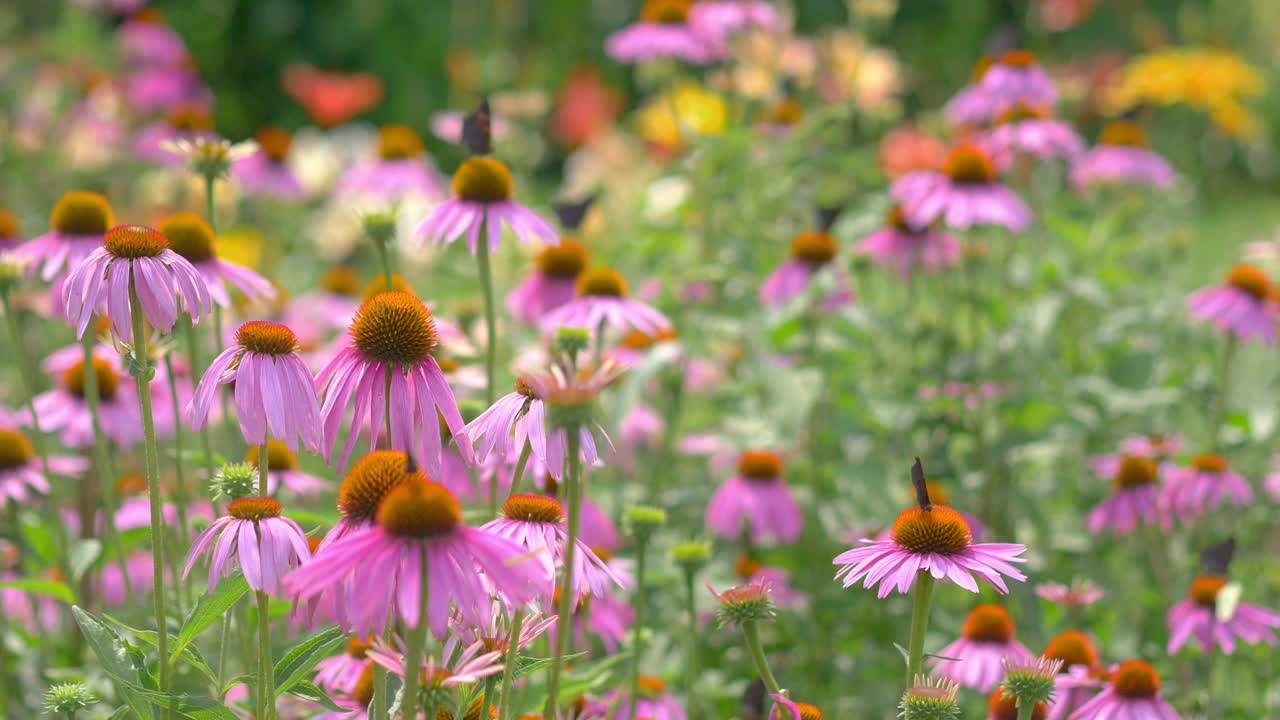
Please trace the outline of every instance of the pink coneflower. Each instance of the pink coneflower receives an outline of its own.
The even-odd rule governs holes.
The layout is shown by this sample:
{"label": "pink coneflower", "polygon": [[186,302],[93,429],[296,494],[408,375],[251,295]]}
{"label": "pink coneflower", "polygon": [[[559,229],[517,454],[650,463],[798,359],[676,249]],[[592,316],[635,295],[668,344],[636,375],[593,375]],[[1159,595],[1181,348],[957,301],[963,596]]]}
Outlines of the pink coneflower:
{"label": "pink coneflower", "polygon": [[1126,454],[1143,456],[1158,460],[1168,459],[1181,451],[1185,444],[1184,438],[1179,435],[1152,434],[1144,436],[1132,436],[1122,441],[1121,450]]}
{"label": "pink coneflower", "polygon": [[[559,400],[578,407],[594,399],[599,393],[622,375],[626,368],[607,358],[589,373],[584,368],[576,369],[559,363],[547,371],[527,376],[523,381],[533,396],[543,401],[543,405],[555,406]],[[564,466],[568,447],[567,431],[562,427],[551,429],[547,438],[544,463],[555,479],[560,477],[554,470]],[[585,462],[593,463],[592,459],[596,454],[594,438],[588,446],[586,435],[581,435],[581,453]],[[579,432],[598,431],[611,452],[612,446],[608,437],[593,420],[579,426]]]}
{"label": "pink coneflower", "polygon": [[[519,494],[508,497],[502,508],[502,517],[485,524],[481,530],[512,540],[545,566],[548,584],[538,589],[544,605],[553,601],[555,586],[552,580],[557,567],[563,565],[568,539],[568,532],[563,511],[559,502],[552,498],[540,495]],[[603,596],[612,585],[621,586],[621,581],[605,563],[580,539],[576,539],[572,592],[575,600],[584,596],[596,597]]]}
{"label": "pink coneflower", "polygon": [[319,407],[310,373],[298,352],[296,336],[287,326],[268,321],[251,321],[242,325],[235,335],[235,344],[217,356],[206,371],[187,410],[193,428],[198,430],[204,426],[220,385],[235,383],[234,395],[240,429],[246,442],[260,446],[270,438],[281,439],[290,450],[296,450],[299,435],[307,448],[314,451],[320,447],[322,439]]}
{"label": "pink coneflower", "polygon": [[1092,640],[1085,634],[1077,630],[1066,630],[1055,637],[1047,644],[1042,654],[1045,658],[1062,661],[1062,665],[1055,679],[1055,690],[1053,699],[1049,702],[1045,720],[1065,720],[1073,709],[1081,706],[1096,694],[1101,684],[1096,676],[1098,668],[1098,653]]}
{"label": "pink coneflower", "polygon": [[977,82],[997,115],[1020,106],[1052,108],[1058,98],[1052,79],[1031,52],[1019,49],[1003,53],[983,73]]}
{"label": "pink coneflower", "polygon": [[332,459],[349,400],[355,406],[354,417],[349,427],[347,440],[337,465],[345,465],[362,430],[371,435],[371,446],[375,446],[384,429],[384,412],[390,412],[390,447],[420,456],[429,474],[439,474],[442,465],[440,417],[455,435],[464,427],[455,399],[433,354],[439,338],[433,315],[417,297],[405,291],[388,291],[376,295],[361,305],[350,327],[350,345],[340,350],[316,377],[316,387],[323,389],[323,440],[326,459]]}
{"label": "pink coneflower", "polygon": [[[300,470],[298,457],[285,441],[272,438],[267,441],[268,484],[267,494],[274,495],[281,485],[289,491],[299,496],[313,496],[327,493],[333,485],[327,480]],[[257,468],[260,458],[260,445],[254,444],[247,449],[244,461]]]}
{"label": "pink coneflower", "polygon": [[[461,648],[457,636],[450,636],[442,648],[441,661],[430,655],[423,658],[420,672],[426,683],[422,690],[440,689],[472,684],[501,672],[503,668],[501,652],[487,648],[485,642],[477,641]],[[369,658],[379,665],[403,678],[409,669],[405,667],[406,657],[377,639],[373,646],[368,652]]]}
{"label": "pink coneflower", "polygon": [[559,244],[543,247],[536,256],[534,270],[507,295],[507,307],[514,316],[531,325],[539,325],[548,313],[572,301],[574,297],[578,278],[589,264],[590,254],[586,247],[575,239],[567,236],[562,237]]}
{"label": "pink coneflower", "polygon": [[1112,494],[1089,511],[1086,524],[1091,532],[1098,533],[1107,528],[1113,529],[1117,534],[1126,535],[1134,531],[1139,524],[1150,525],[1158,523],[1163,527],[1167,526],[1167,516],[1161,503],[1157,464],[1149,458],[1134,456],[1125,456],[1111,478]]}
{"label": "pink coneflower", "polygon": [[824,716],[820,708],[810,703],[794,701],[781,694],[770,694],[776,703],[769,713],[769,720],[823,720]]}
{"label": "pink coneflower", "polygon": [[73,190],[63,194],[54,205],[50,219],[50,232],[32,239],[20,247],[21,253],[34,264],[41,264],[41,279],[51,281],[61,270],[75,268],[96,249],[100,247],[107,231],[115,224],[113,211],[105,197],[95,191]]}
{"label": "pink coneflower", "polygon": [[200,275],[212,301],[225,308],[232,306],[228,286],[240,291],[251,301],[274,299],[276,292],[271,282],[257,273],[240,265],[220,259],[217,254],[216,237],[212,228],[204,218],[197,214],[189,212],[178,212],[165,217],[161,222],[158,229],[169,241],[169,249],[191,263]]}
{"label": "pink coneflower", "polygon": [[[149,65],[136,68],[128,72],[124,78],[124,89],[130,109],[145,113],[188,104],[208,104],[213,94],[203,83],[198,72],[190,64],[189,60],[181,64],[173,65]],[[148,141],[145,145],[152,161],[165,162],[166,158],[158,152],[159,147]],[[158,124],[151,127],[158,133],[165,126]]]}
{"label": "pink coneflower", "polygon": [[180,35],[169,26],[160,11],[153,8],[147,8],[135,13],[122,23],[117,31],[117,37],[126,60],[131,63],[143,65],[177,65],[186,61],[188,53],[185,44]]}
{"label": "pink coneflower", "polygon": [[1264,643],[1271,646],[1276,645],[1276,630],[1280,628],[1280,613],[1254,604],[1238,603],[1228,620],[1217,615],[1218,594],[1228,582],[1222,575],[1204,575],[1194,579],[1190,586],[1188,597],[1171,608],[1168,614],[1170,636],[1167,651],[1174,655],[1193,635],[1205,652],[1212,652],[1215,643],[1226,654],[1233,654],[1237,640],[1250,644]]}
{"label": "pink coneflower", "polygon": [[345,475],[339,487],[337,507],[342,517],[326,535],[318,547],[322,549],[351,533],[368,528],[374,524],[379,504],[387,492],[410,476],[424,478],[425,474],[419,469],[412,466],[406,452],[390,450],[374,450],[354,462]]}
{"label": "pink coneflower", "polygon": [[949,580],[972,592],[979,592],[973,573],[1004,594],[1009,591],[1001,575],[1023,582],[1026,578],[1012,563],[1027,562],[1020,555],[1026,551],[1025,545],[997,543],[973,543],[971,530],[962,515],[950,507],[933,504],[929,498],[922,470],[917,462],[913,469],[918,505],[904,510],[894,522],[891,538],[886,540],[861,540],[867,545],[848,550],[834,558],[833,563],[842,566],[835,575],[846,589],[864,577],[863,588],[870,588],[879,583],[878,598],[886,597],[895,589],[902,594],[908,593],[920,572],[927,571],[937,580]]}
{"label": "pink coneflower", "polygon": [[220,578],[232,574],[238,566],[250,588],[259,592],[277,595],[283,579],[289,572],[312,557],[305,534],[295,521],[281,516],[281,504],[271,497],[245,497],[233,501],[226,507],[227,515],[216,520],[194,541],[187,555],[183,570],[184,581],[199,557],[212,552],[208,585],[209,593],[213,592]]}
{"label": "pink coneflower", "polygon": [[189,262],[169,249],[167,239],[155,229],[139,225],[122,225],[108,230],[100,246],[69,274],[63,288],[67,321],[76,325],[78,337],[83,335],[97,308],[105,304],[112,330],[123,342],[132,342],[131,320],[135,298],[148,322],[158,330],[169,333],[177,322],[180,304],[194,323],[211,310],[210,296],[199,274]]}
{"label": "pink coneflower", "polygon": [[1024,229],[1031,223],[1032,213],[1023,201],[1011,190],[999,183],[993,159],[979,145],[961,144],[950,150],[943,171],[923,170],[911,172],[897,179],[891,187],[892,196],[902,207],[905,218],[915,227],[927,227],[940,217],[949,227],[963,229],[982,224],[1000,225],[1016,232]]}
{"label": "pink coneflower", "polygon": [[561,327],[585,328],[594,332],[603,326],[611,327],[620,332],[636,329],[649,334],[657,334],[670,328],[670,321],[660,312],[646,303],[629,297],[629,286],[624,276],[614,268],[594,267],[586,270],[578,277],[574,299],[544,315],[541,325],[550,333]]}
{"label": "pink coneflower", "polygon": [[[673,694],[668,693],[666,682],[656,676],[640,675],[638,679],[639,694],[635,702],[635,718],[647,718],[651,720],[685,720],[687,716],[683,707]],[[609,701],[617,708],[609,720],[631,720],[627,713],[630,706],[630,694],[628,690],[618,689],[609,695]]]}
{"label": "pink coneflower", "polygon": [[737,555],[734,565],[734,571],[741,585],[755,584],[762,585],[767,584],[770,589],[770,597],[778,608],[795,608],[803,606],[808,600],[807,594],[794,588],[790,581],[790,573],[783,568],[766,566],[754,558],[745,550]]}
{"label": "pink coneflower", "polygon": [[1225,457],[1217,454],[1208,453],[1194,456],[1187,467],[1172,466],[1168,469],[1165,479],[1165,496],[1169,507],[1184,523],[1219,507],[1226,501],[1240,508],[1249,505],[1253,499],[1252,489],[1244,477],[1230,468]]}
{"label": "pink coneflower", "polygon": [[337,691],[332,700],[342,709],[334,711],[323,712],[314,716],[312,720],[369,720],[368,709],[375,693],[374,672],[375,664],[372,658],[364,661],[353,685],[350,689],[343,691]]}
{"label": "pink coneflower", "polygon": [[[56,377],[54,387],[34,397],[35,409],[43,431],[57,433],[64,445],[77,448],[91,447],[94,442],[92,419],[85,396],[85,362],[81,359],[52,367],[50,361],[63,353],[57,352],[45,361],[44,368]],[[120,355],[108,346],[100,345],[93,349],[92,363],[99,395],[99,416],[103,433],[117,444],[126,447],[142,439],[142,421],[136,393],[132,392],[133,380],[120,368]],[[78,356],[81,350],[73,347]]]}
{"label": "pink coneflower", "polygon": [[312,323],[333,329],[345,329],[361,303],[361,289],[363,284],[357,269],[349,265],[339,264],[329,268],[321,275],[317,287],[292,299],[289,309]]}
{"label": "pink coneflower", "polygon": [[729,49],[728,42],[737,34],[753,29],[757,29],[772,33],[782,29],[782,22],[777,10],[772,4],[761,0],[704,0],[694,3],[687,9],[687,22],[694,32],[718,50],[722,56],[727,56]]}
{"label": "pink coneflower", "polygon": [[1105,720],[1119,718],[1127,720],[1180,720],[1180,714],[1160,696],[1161,679],[1151,664],[1142,660],[1135,659],[1122,662],[1111,671],[1108,684],[1103,691],[1079,708],[1071,716],[1072,720]]}
{"label": "pink coneflower", "polygon": [[[463,128],[468,114],[460,111],[446,111],[433,114],[430,121],[431,130],[437,137],[451,144],[460,144],[464,143],[463,134]],[[512,127],[503,115],[493,114],[490,119],[492,140],[497,141],[509,136]]]}
{"label": "pink coneflower", "polygon": [[233,162],[230,171],[230,177],[251,193],[261,194],[284,199],[297,199],[306,194],[300,180],[288,164],[289,152],[292,142],[292,134],[280,128],[268,127],[260,130],[255,135],[256,151]]}
{"label": "pink coneflower", "polygon": [[[349,622],[357,633],[381,631],[393,609],[411,629],[425,621],[439,638],[444,636],[449,620],[449,606],[454,603],[466,622],[487,626],[491,621],[490,588],[511,602],[529,602],[548,581],[543,564],[528,561],[526,550],[509,540],[463,524],[460,504],[444,486],[417,475],[405,479],[386,492],[378,506],[376,525],[344,536],[320,550],[314,558],[284,579],[288,593],[303,600],[318,597],[330,589],[343,592]],[[419,616],[420,597],[426,579],[432,598],[426,619]],[[476,574],[484,573],[485,582],[477,581]],[[430,576],[421,578],[424,567]]]}
{"label": "pink coneflower", "polygon": [[884,227],[863,238],[858,247],[859,251],[870,255],[877,264],[893,267],[904,278],[912,277],[917,267],[927,271],[940,269],[955,264],[960,256],[960,243],[953,234],[927,227],[917,227],[906,221],[902,208],[896,205],[889,210]]}
{"label": "pink coneflower", "polygon": [[351,694],[355,692],[357,684],[369,661],[368,652],[372,646],[373,638],[367,636],[351,635],[344,651],[338,655],[327,658],[316,664],[317,673],[314,681],[316,685],[327,690]]}
{"label": "pink coneflower", "polygon": [[444,182],[428,158],[423,141],[416,131],[403,125],[389,124],[380,128],[375,158],[356,163],[338,180],[334,193],[341,195],[356,195],[392,204],[410,198],[417,198],[435,201],[444,196]]}
{"label": "pink coneflower", "polygon": [[736,474],[722,484],[711,500],[705,515],[705,521],[708,527],[724,538],[735,539],[741,536],[743,523],[747,524],[753,544],[768,542],[795,542],[804,526],[804,517],[782,475],[783,467],[781,458],[775,453],[762,450],[749,450],[740,455]]}
{"label": "pink coneflower", "polygon": [[994,103],[981,85],[982,78],[993,63],[992,57],[984,55],[975,64],[971,73],[970,82],[953,95],[942,108],[948,124],[959,127],[978,127],[987,125],[997,114]]}
{"label": "pink coneflower", "polygon": [[0,208],[0,250],[7,250],[15,248],[22,243],[21,228],[17,215],[11,210],[7,208]]}
{"label": "pink coneflower", "polygon": [[140,131],[134,141],[134,151],[137,156],[152,163],[179,168],[187,163],[186,157],[171,147],[179,141],[191,142],[216,140],[217,136],[213,131],[213,117],[208,108],[198,102],[180,105],[169,112],[165,119],[147,126]]}
{"label": "pink coneflower", "polygon": [[802,231],[793,236],[790,247],[790,258],[778,266],[765,280],[760,290],[760,301],[768,307],[776,309],[786,305],[794,298],[806,292],[817,273],[828,269],[834,276],[834,287],[821,301],[822,310],[832,312],[841,306],[852,302],[853,296],[848,277],[840,267],[834,263],[838,250],[835,240],[829,232],[830,220],[835,220],[832,214],[815,230]]}
{"label": "pink coneflower", "polygon": [[1221,331],[1243,340],[1258,338],[1268,345],[1274,344],[1276,336],[1277,311],[1270,280],[1265,271],[1253,265],[1238,264],[1228,273],[1222,285],[1205,288],[1191,294],[1187,301],[1187,308],[1192,317],[1210,322]]}
{"label": "pink coneflower", "polygon": [[[94,588],[106,605],[114,607],[128,607],[139,600],[139,596],[150,594],[154,586],[153,559],[149,551],[140,551],[129,554],[122,565],[118,560],[104,562],[98,574],[94,579]],[[174,580],[166,567],[165,574],[165,585],[169,586]],[[127,574],[128,584],[124,583]]]}
{"label": "pink coneflower", "polygon": [[1087,151],[1076,160],[1071,169],[1071,182],[1076,191],[1082,191],[1092,186],[1102,184],[1121,184],[1144,185],[1166,188],[1172,185],[1175,173],[1169,162],[1150,148],[1145,132],[1142,128],[1129,121],[1116,121],[1105,127],[1100,135],[1098,145]]}
{"label": "pink coneflower", "polygon": [[[1017,658],[1030,656],[1031,652],[1014,638],[1014,624],[1007,611],[999,605],[983,604],[974,608],[967,617],[962,628],[962,637],[939,651],[929,662],[937,674],[982,692],[990,692],[1004,676],[1003,660],[1006,656]],[[956,658],[952,662],[942,658]]]}
{"label": "pink coneflower", "polygon": [[1049,582],[1038,584],[1035,589],[1036,595],[1046,600],[1068,608],[1086,607],[1100,600],[1106,594],[1096,582],[1075,578],[1070,586],[1057,583]]}
{"label": "pink coneflower", "polygon": [[1074,158],[1085,151],[1084,141],[1068,123],[1051,117],[1046,109],[1018,105],[1000,116],[998,125],[984,134],[981,142],[1001,164],[1008,164],[1018,155],[1025,155],[1041,160],[1051,160],[1057,158]]}
{"label": "pink coneflower", "polygon": [[[0,507],[10,503],[20,507],[26,506],[31,499],[31,491],[48,494],[50,489],[45,476],[45,469],[28,437],[16,427],[0,427]],[[48,458],[48,471],[65,477],[77,477],[89,468],[89,462],[82,457],[54,455]]]}
{"label": "pink coneflower", "polygon": [[707,64],[717,60],[721,53],[718,47],[694,29],[690,22],[690,15],[694,3],[690,0],[646,0],[640,11],[640,20],[607,37],[605,51],[615,61],[626,63],[640,63],[669,58],[696,64]]}
{"label": "pink coneflower", "polygon": [[641,449],[656,450],[661,440],[666,423],[661,414],[654,408],[642,402],[636,402],[621,420],[619,428],[619,439],[616,456],[617,462],[626,468],[634,469],[638,453]]}

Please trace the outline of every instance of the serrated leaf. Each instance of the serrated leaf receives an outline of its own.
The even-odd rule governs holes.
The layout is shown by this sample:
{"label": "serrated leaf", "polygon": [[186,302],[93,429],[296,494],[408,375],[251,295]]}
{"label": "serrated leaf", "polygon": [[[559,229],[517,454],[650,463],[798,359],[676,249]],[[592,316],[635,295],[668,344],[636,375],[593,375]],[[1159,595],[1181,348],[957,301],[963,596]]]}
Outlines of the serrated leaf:
{"label": "serrated leaf", "polygon": [[0,588],[11,588],[48,596],[70,604],[75,604],[74,592],[63,582],[38,578],[19,578],[19,579],[0,581]]}
{"label": "serrated leaf", "polygon": [[339,627],[331,627],[317,635],[307,639],[290,649],[275,665],[276,691],[277,696],[287,692],[305,677],[316,664],[333,653],[346,642],[345,634]]}
{"label": "serrated leaf", "polygon": [[295,684],[287,693],[316,703],[328,710],[338,712],[345,710],[331,699],[324,690],[315,685],[311,681],[302,680]]}
{"label": "serrated leaf", "polygon": [[243,576],[237,575],[232,578],[222,580],[216,588],[214,593],[202,596],[185,620],[174,641],[174,647],[171,653],[170,662],[199,636],[202,631],[225,615],[237,601],[247,593],[249,588]]}
{"label": "serrated leaf", "polygon": [[[105,624],[77,606],[72,606],[73,617],[105,671],[113,678],[117,693],[138,716],[143,719],[152,717],[151,706],[144,695],[138,691],[141,679],[136,657],[114,631]],[[145,673],[145,667],[140,669]]]}

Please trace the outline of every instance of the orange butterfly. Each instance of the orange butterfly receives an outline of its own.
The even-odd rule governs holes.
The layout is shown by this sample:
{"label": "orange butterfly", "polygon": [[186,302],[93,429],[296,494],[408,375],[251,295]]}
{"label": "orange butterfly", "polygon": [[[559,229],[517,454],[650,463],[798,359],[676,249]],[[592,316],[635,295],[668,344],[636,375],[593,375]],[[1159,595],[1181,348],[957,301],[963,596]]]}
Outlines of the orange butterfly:
{"label": "orange butterfly", "polygon": [[297,101],[316,124],[324,128],[334,127],[377,105],[384,96],[384,84],[381,78],[369,73],[350,73],[323,71],[309,65],[295,64],[286,67],[282,75],[282,86],[287,94]]}

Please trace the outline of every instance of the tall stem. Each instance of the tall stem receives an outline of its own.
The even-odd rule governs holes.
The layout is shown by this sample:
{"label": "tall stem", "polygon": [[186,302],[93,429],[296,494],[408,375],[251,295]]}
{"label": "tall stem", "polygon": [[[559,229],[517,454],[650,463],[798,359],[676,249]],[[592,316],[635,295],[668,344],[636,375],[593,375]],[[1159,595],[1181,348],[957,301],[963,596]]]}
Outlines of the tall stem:
{"label": "tall stem", "polygon": [[[269,597],[263,591],[257,591],[259,648],[258,657],[260,678],[259,689],[259,705],[258,720],[271,720],[275,715],[274,670],[270,638]],[[264,462],[259,464],[266,466]]]}
{"label": "tall stem", "polygon": [[506,656],[504,662],[504,669],[500,695],[499,720],[510,720],[515,711],[515,704],[512,697],[512,682],[514,678],[514,671],[518,655],[520,634],[523,628],[524,616],[524,610],[521,606],[514,609]]}
{"label": "tall stem", "polygon": [[517,493],[531,453],[531,442],[526,439],[516,464],[509,495],[514,495]]}
{"label": "tall stem", "polygon": [[217,688],[220,692],[225,680],[225,674],[228,646],[230,638],[232,612],[225,612],[222,619],[215,679],[217,683]]}
{"label": "tall stem", "polygon": [[1228,333],[1226,338],[1221,361],[1219,381],[1209,430],[1210,434],[1210,445],[1216,451],[1220,449],[1220,428],[1225,415],[1230,387],[1230,374],[1231,364],[1237,343],[1235,336]]}
{"label": "tall stem", "polygon": [[385,286],[388,291],[394,289],[393,280],[393,263],[391,257],[391,250],[388,246],[389,242],[386,238],[374,239],[373,244],[377,250],[381,263],[385,280]]}
{"label": "tall stem", "polygon": [[97,385],[97,374],[93,361],[93,350],[96,340],[93,334],[86,334],[82,339],[84,374],[84,395],[89,410],[94,437],[95,453],[95,463],[103,494],[105,504],[104,513],[104,526],[107,546],[115,551],[122,570],[122,577],[127,597],[132,597],[132,589],[130,576],[125,566],[126,558],[123,544],[117,531],[114,517],[117,507],[115,479],[99,414],[100,391]]}
{"label": "tall stem", "polygon": [[493,699],[493,690],[494,676],[490,675],[483,680],[482,698],[479,718],[486,719],[490,717],[490,710]]}
{"label": "tall stem", "polygon": [[564,658],[568,651],[572,635],[573,579],[574,558],[581,519],[580,456],[580,430],[576,426],[566,429],[567,441],[567,470],[566,474],[568,502],[568,535],[565,552],[563,576],[557,618],[556,646],[548,684],[548,694],[544,710],[544,717],[556,718],[560,677]]}
{"label": "tall stem", "polygon": [[921,570],[917,573],[913,603],[912,618],[910,630],[908,666],[906,676],[906,687],[911,687],[914,676],[920,672],[924,653],[924,645],[935,581],[928,571]]}
{"label": "tall stem", "polygon": [[[178,321],[182,326],[186,337],[188,360],[190,365],[192,378],[200,377],[201,370],[198,358],[198,346],[197,337],[193,324],[185,320]],[[216,465],[214,459],[210,435],[209,424],[205,423],[200,431],[201,441],[207,475],[211,479],[216,472]]]}
{"label": "tall stem", "polygon": [[[418,627],[408,629],[407,648],[405,658],[405,678],[402,708],[402,718],[417,718],[418,684],[423,651],[428,627],[428,600],[429,588],[426,546],[419,546],[419,554],[421,559],[420,574],[421,584],[419,602]],[[430,713],[427,718],[435,718],[434,713]]]}
{"label": "tall stem", "polygon": [[135,377],[143,424],[146,480],[148,484],[153,565],[153,600],[155,620],[157,627],[157,645],[159,658],[159,688],[162,693],[169,693],[168,643],[165,605],[163,541],[164,533],[158,462],[158,454],[150,383],[152,371],[147,353],[146,329],[141,304],[132,275],[130,281],[130,301],[133,342],[133,365],[131,371]]}
{"label": "tall stem", "polygon": [[759,630],[757,620],[748,620],[743,622],[742,627],[747,647],[757,671],[767,690],[773,694],[779,694],[781,689],[770,668],[759,638]]}
{"label": "tall stem", "polygon": [[1035,703],[1025,702],[1020,698],[1016,700],[1017,716],[1017,720],[1032,720],[1035,706]]}
{"label": "tall stem", "polygon": [[696,610],[695,573],[691,570],[685,570],[685,600],[689,623],[685,638],[686,650],[685,681],[686,703],[691,713],[697,714],[698,706],[695,696],[695,685],[698,669],[698,628]]}
{"label": "tall stem", "polygon": [[495,387],[494,383],[496,360],[496,312],[494,301],[490,257],[490,250],[488,246],[486,228],[482,225],[479,235],[480,241],[477,245],[476,256],[484,303],[486,327],[486,404],[491,406],[495,399]]}
{"label": "tall stem", "polygon": [[636,551],[637,555],[636,566],[636,585],[633,597],[633,603],[635,618],[633,626],[632,653],[628,718],[635,717],[639,691],[639,670],[642,648],[642,633],[644,622],[645,599],[644,594],[644,576],[646,564],[646,552],[649,534],[647,530],[639,536]]}
{"label": "tall stem", "polygon": [[264,497],[269,494],[269,451],[267,439],[264,436],[264,441],[259,445],[258,452],[258,495]]}
{"label": "tall stem", "polygon": [[[187,518],[187,501],[183,459],[183,442],[182,415],[171,353],[166,353],[164,359],[174,418],[175,474],[175,497],[178,526],[179,548],[185,552],[190,542]],[[171,553],[172,576],[176,579],[180,577],[177,557],[177,553]],[[182,614],[182,596],[187,584],[181,583],[174,595],[179,604],[179,613]]]}

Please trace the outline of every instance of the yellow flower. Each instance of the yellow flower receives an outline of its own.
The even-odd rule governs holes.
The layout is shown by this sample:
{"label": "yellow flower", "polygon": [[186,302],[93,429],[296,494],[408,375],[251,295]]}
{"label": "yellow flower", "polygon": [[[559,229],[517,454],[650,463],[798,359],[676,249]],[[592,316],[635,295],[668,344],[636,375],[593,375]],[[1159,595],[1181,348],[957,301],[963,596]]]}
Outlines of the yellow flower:
{"label": "yellow flower", "polygon": [[1108,98],[1111,111],[1121,112],[1140,104],[1163,105],[1184,104],[1206,112],[1219,130],[1228,135],[1243,136],[1257,132],[1259,127],[1256,117],[1243,106],[1242,99],[1262,94],[1264,81],[1260,72],[1230,50],[1198,48],[1170,48],[1138,56],[1125,67],[1120,81],[1112,90]]}
{"label": "yellow flower", "polygon": [[636,118],[639,135],[647,142],[670,148],[677,148],[684,145],[689,136],[717,135],[724,131],[728,110],[727,102],[721,96],[693,83],[681,83],[672,90],[653,97],[637,111]]}

